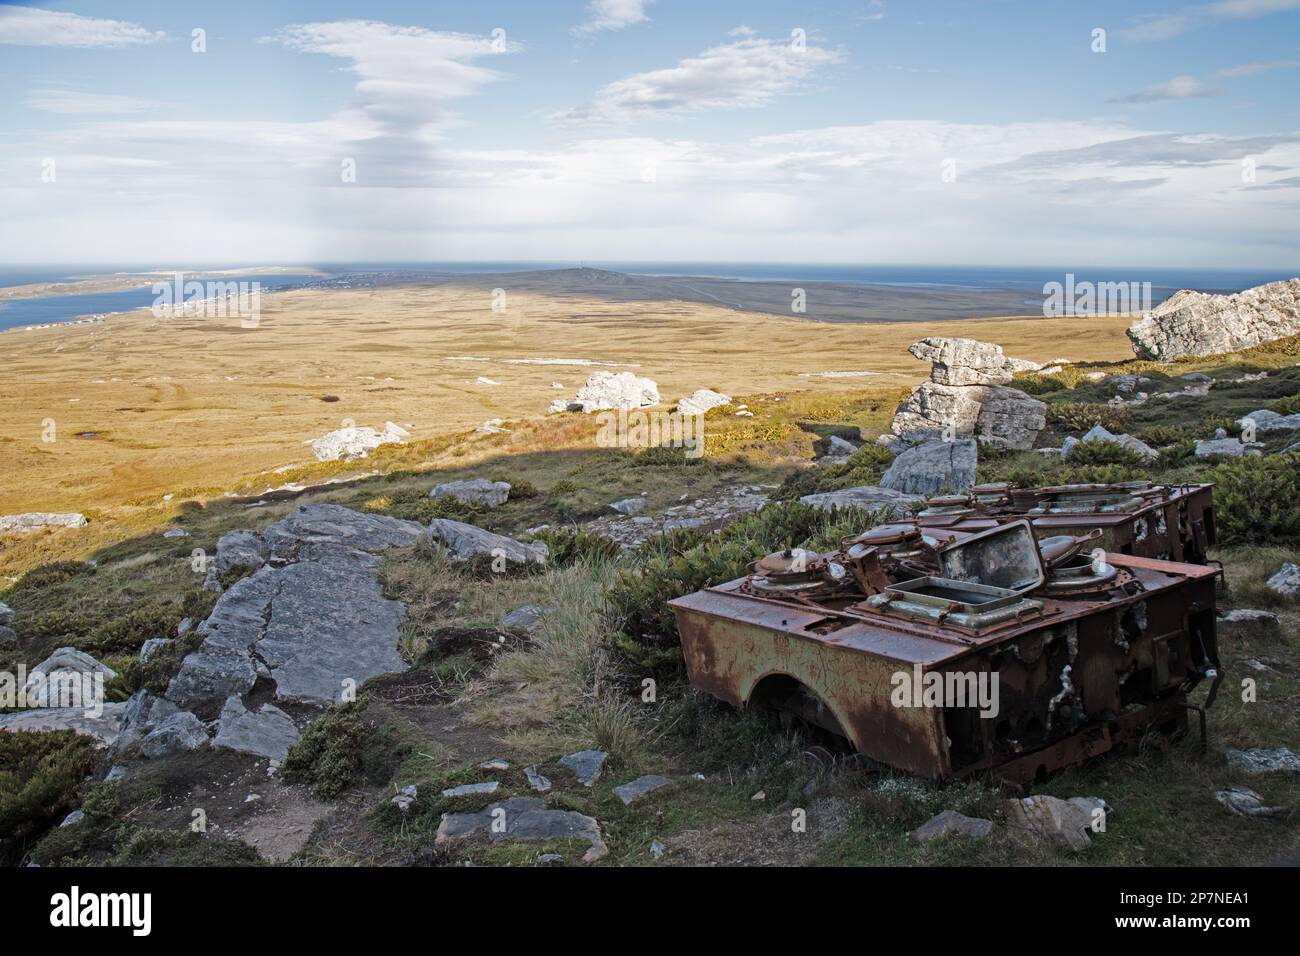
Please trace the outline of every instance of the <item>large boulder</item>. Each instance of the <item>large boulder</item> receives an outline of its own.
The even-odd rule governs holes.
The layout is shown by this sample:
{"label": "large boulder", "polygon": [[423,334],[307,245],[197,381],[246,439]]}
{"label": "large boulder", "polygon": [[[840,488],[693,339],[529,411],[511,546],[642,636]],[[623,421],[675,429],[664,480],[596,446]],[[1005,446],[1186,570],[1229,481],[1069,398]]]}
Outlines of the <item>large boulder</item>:
{"label": "large boulder", "polygon": [[894,461],[881,479],[881,486],[890,490],[926,496],[944,493],[960,494],[965,492],[975,483],[977,463],[976,441],[969,439],[952,441],[928,441],[903,451]]}
{"label": "large boulder", "polygon": [[123,712],[128,705],[124,702],[103,703],[98,712],[90,712],[84,707],[50,708],[36,708],[22,711],[0,712],[0,732],[39,732],[68,731],[92,737],[97,748],[104,748],[113,743],[120,731]]}
{"label": "large boulder", "polygon": [[586,413],[599,410],[630,410],[659,404],[660,398],[657,383],[650,379],[639,377],[630,372],[613,373],[606,371],[598,371],[593,373],[579,390],[574,400],[570,402],[559,400],[554,401],[547,412],[566,411],[578,411]]}
{"label": "large boulder", "polygon": [[428,528],[428,534],[431,540],[444,547],[453,561],[465,561],[480,557],[493,558],[500,556],[513,563],[545,563],[550,551],[544,542],[537,541],[525,544],[514,539],[488,531],[469,524],[448,519],[433,519]]}
{"label": "large boulder", "polygon": [[349,426],[326,434],[320,438],[307,442],[312,448],[315,457],[318,461],[353,460],[367,457],[369,452],[382,445],[392,443],[403,444],[410,436],[409,432],[392,422],[386,422],[382,431],[373,428]]}
{"label": "large boulder", "polygon": [[1046,423],[1046,404],[1019,390],[1004,386],[956,386],[926,382],[914,389],[891,423],[891,431],[899,440],[897,448],[932,439],[978,437],[994,446],[1015,450],[1029,450]]}
{"label": "large boulder", "polygon": [[91,708],[95,704],[96,694],[102,703],[102,685],[118,675],[116,671],[89,655],[72,647],[61,647],[30,671],[21,692],[30,707],[66,706]]}
{"label": "large boulder", "polygon": [[931,381],[937,384],[961,386],[966,385],[1002,385],[1012,381],[1012,370],[1007,367],[1008,360],[1000,346],[971,339],[932,337],[914,343],[908,350],[915,357],[932,362]]}
{"label": "large boulder", "polygon": [[491,508],[504,504],[508,499],[511,487],[508,482],[477,478],[436,484],[430,493],[431,498],[451,497],[459,502]]}
{"label": "large boulder", "polygon": [[1203,356],[1237,351],[1300,333],[1300,277],[1248,289],[1232,295],[1220,295],[1182,290],[1151,310],[1126,331],[1139,358],[1168,361],[1185,356]]}
{"label": "large boulder", "polygon": [[218,721],[218,731],[212,746],[263,757],[277,761],[283,761],[292,747],[300,739],[299,731],[290,717],[272,704],[263,704],[256,710],[249,710],[238,697],[230,697],[222,708]]}

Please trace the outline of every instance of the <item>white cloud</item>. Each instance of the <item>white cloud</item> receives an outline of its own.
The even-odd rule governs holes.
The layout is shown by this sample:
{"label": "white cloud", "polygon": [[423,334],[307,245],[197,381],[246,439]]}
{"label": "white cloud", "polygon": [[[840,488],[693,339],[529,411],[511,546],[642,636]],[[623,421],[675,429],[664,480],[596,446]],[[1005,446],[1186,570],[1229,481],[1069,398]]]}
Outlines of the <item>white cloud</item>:
{"label": "white cloud", "polygon": [[1122,37],[1135,41],[1155,41],[1167,39],[1180,35],[1198,26],[1220,20],[1243,19],[1252,19],[1271,14],[1300,9],[1300,0],[1219,0],[1221,1],[1193,7],[1179,13],[1162,15],[1142,15],[1133,27],[1120,31]]}
{"label": "white cloud", "polygon": [[799,45],[790,40],[769,40],[746,35],[740,40],[711,48],[694,57],[683,59],[674,67],[634,74],[600,88],[591,103],[552,115],[553,122],[570,125],[617,125],[638,119],[679,116],[706,111],[761,107],[778,96],[792,91],[821,67],[843,61],[842,54],[808,43]]}
{"label": "white cloud", "polygon": [[885,10],[885,0],[869,0],[866,10],[859,19],[870,21],[876,21],[884,19],[886,15]]}
{"label": "white cloud", "polygon": [[29,107],[41,111],[62,114],[121,114],[142,112],[158,108],[162,104],[156,101],[121,95],[57,89],[35,89],[28,92],[24,103]]}
{"label": "white cloud", "polygon": [[1137,92],[1109,100],[1116,103],[1139,104],[1175,100],[1210,97],[1221,92],[1220,88],[1207,85],[1189,75],[1178,75],[1163,83],[1152,86]]}
{"label": "white cloud", "polygon": [[166,37],[165,31],[153,31],[134,23],[109,19],[81,16],[73,13],[9,5],[0,5],[0,43],[29,46],[68,47],[82,48],[134,46],[158,42]]}
{"label": "white cloud", "polygon": [[572,32],[576,34],[588,34],[603,31],[619,30],[649,20],[644,9],[657,0],[591,0],[588,6],[588,18],[584,23],[574,27]]}
{"label": "white cloud", "polygon": [[1300,67],[1300,60],[1291,59],[1265,62],[1254,62],[1217,70],[1214,75],[1224,77],[1239,77],[1253,75],[1280,69],[1287,69]]}

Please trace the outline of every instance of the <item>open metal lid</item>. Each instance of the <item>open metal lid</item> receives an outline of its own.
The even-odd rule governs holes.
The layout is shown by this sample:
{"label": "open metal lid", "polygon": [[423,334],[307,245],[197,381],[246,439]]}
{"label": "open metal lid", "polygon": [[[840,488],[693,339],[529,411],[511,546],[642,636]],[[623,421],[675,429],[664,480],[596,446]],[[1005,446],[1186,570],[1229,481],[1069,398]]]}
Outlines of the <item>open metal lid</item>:
{"label": "open metal lid", "polygon": [[1029,592],[1041,586],[1046,579],[1046,569],[1032,526],[1027,519],[1019,519],[958,540],[938,550],[938,557],[943,577],[953,580],[976,583],[1021,592]]}

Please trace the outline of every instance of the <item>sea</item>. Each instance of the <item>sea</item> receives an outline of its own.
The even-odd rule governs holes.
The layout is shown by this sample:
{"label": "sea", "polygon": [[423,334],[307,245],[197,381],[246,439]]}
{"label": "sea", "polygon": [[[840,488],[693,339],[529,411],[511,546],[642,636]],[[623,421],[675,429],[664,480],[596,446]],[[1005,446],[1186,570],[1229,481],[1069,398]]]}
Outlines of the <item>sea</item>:
{"label": "sea", "polygon": [[[315,274],[248,274],[220,278],[258,284],[263,293],[307,285],[325,287],[365,283],[369,277],[431,277],[585,267],[651,276],[720,278],[739,281],[830,282],[933,291],[1009,291],[1023,293],[1028,312],[1040,308],[1046,283],[1064,283],[1071,274],[1077,287],[1080,283],[1150,283],[1150,302],[1154,306],[1181,289],[1225,293],[1295,276],[1300,270],[1282,271],[1089,267],[892,265],[772,263],[579,261],[485,261],[477,262],[390,262],[309,264]],[[151,284],[170,277],[157,275],[158,265],[96,265],[0,266],[0,288],[42,282],[68,282],[80,278],[127,275],[141,279],[138,289],[0,301],[0,331],[71,321],[151,306],[155,299]],[[238,266],[218,265],[189,268],[186,275],[232,269]]]}

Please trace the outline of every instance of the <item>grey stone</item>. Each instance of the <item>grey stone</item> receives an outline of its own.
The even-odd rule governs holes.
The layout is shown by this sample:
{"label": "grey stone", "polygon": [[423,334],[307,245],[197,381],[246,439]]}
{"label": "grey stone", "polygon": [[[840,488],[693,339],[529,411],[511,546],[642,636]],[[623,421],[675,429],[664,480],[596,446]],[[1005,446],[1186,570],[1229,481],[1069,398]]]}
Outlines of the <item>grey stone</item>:
{"label": "grey stone", "polygon": [[993,823],[986,819],[969,817],[952,810],[944,810],[910,833],[911,837],[918,842],[925,842],[942,837],[955,836],[976,839],[986,838],[992,831]]}
{"label": "grey stone", "polygon": [[418,797],[418,788],[411,784],[400,789],[391,801],[398,809],[402,813],[408,812],[411,806]]}
{"label": "grey stone", "polygon": [[923,495],[906,493],[878,486],[860,486],[851,488],[802,496],[799,501],[823,510],[838,508],[854,507],[868,510],[889,509],[890,517],[906,517],[912,514],[911,504],[925,500]]}
{"label": "grey stone", "polygon": [[639,514],[645,509],[645,498],[637,496],[624,499],[612,503],[609,507],[618,513],[629,516]]}
{"label": "grey stone", "polygon": [[542,793],[549,792],[552,788],[552,784],[549,778],[540,773],[535,765],[525,768],[525,776],[531,788],[536,791]]}
{"label": "grey stone", "polygon": [[908,449],[900,454],[881,478],[881,486],[891,490],[920,495],[934,495],[944,492],[959,494],[965,492],[976,482],[977,450],[975,441],[967,439],[954,441],[929,441]]}
{"label": "grey stone", "polygon": [[217,575],[221,576],[233,570],[257,571],[266,561],[268,556],[267,546],[260,535],[250,530],[240,529],[225,533],[218,541],[213,566]]}
{"label": "grey stone", "polygon": [[510,766],[510,762],[502,758],[495,758],[483,762],[477,765],[479,769],[483,769],[503,772],[509,770]]}
{"label": "grey stone", "polygon": [[914,389],[891,423],[891,430],[901,441],[889,450],[896,451],[910,444],[949,437],[959,439],[977,437],[993,446],[1016,450],[1029,450],[1046,423],[1046,404],[1023,392],[1006,386],[955,386],[926,382]]}
{"label": "grey stone", "polygon": [[1093,818],[1085,808],[1066,800],[1042,794],[1018,799],[1005,801],[1008,826],[1028,832],[1042,840],[1076,852],[1089,848]]}
{"label": "grey stone", "polygon": [[154,758],[194,750],[208,742],[208,735],[205,725],[193,714],[187,711],[178,711],[155,725],[142,739],[140,745],[141,752],[145,757]]}
{"label": "grey stone", "polygon": [[0,601],[0,626],[12,624],[14,619],[14,612],[12,608]]}
{"label": "grey stone", "polygon": [[424,529],[417,523],[382,515],[361,513],[336,504],[313,503],[300,506],[298,510],[266,529],[265,536],[273,565],[298,561],[313,560],[326,553],[344,553],[350,556],[379,555],[391,548],[408,547],[414,544]]}
{"label": "grey stone", "polygon": [[163,649],[172,645],[175,640],[168,638],[150,638],[145,641],[141,647],[137,658],[142,662],[146,662]]}
{"label": "grey stone", "polygon": [[1300,567],[1292,563],[1284,563],[1278,571],[1268,578],[1267,585],[1271,590],[1285,597],[1295,597],[1300,596]]}
{"label": "grey stone", "polygon": [[[444,814],[435,838],[435,847],[480,834],[486,834],[493,843],[503,840],[546,841],[573,839],[587,841],[589,848],[581,860],[589,864],[608,854],[597,820],[578,812],[547,809],[544,800],[530,797],[514,797],[505,801],[493,804],[476,813]],[[493,826],[500,819],[505,827]]]}
{"label": "grey stone", "polygon": [[189,536],[189,532],[182,528],[172,528],[163,533],[162,537],[166,539],[175,539],[187,537]]}
{"label": "grey stone", "polygon": [[[1159,453],[1153,448],[1140,440],[1128,434],[1113,434],[1098,423],[1084,435],[1080,441],[1085,443],[1096,442],[1107,442],[1117,444],[1138,454],[1143,460],[1148,462],[1153,461],[1159,457]],[[1069,456],[1063,449],[1063,456]]]}
{"label": "grey stone", "polygon": [[60,828],[71,826],[81,822],[85,819],[85,815],[84,811],[77,809],[68,814],[59,825]]}
{"label": "grey stone", "polygon": [[480,795],[486,795],[494,793],[499,787],[499,781],[477,783],[460,785],[442,790],[442,797],[447,798]]}
{"label": "grey stone", "polygon": [[508,499],[511,488],[509,482],[499,481],[494,482],[481,478],[470,479],[436,484],[430,493],[430,498],[450,497],[462,503],[477,505],[490,508],[504,504]]}
{"label": "grey stone", "polygon": [[1219,295],[1182,290],[1147,313],[1126,331],[1138,358],[1166,361],[1185,356],[1202,356],[1233,352],[1300,333],[1300,279],[1294,278],[1254,287],[1232,295]]}
{"label": "grey stone", "polygon": [[53,708],[38,708],[29,710],[0,713],[0,731],[44,732],[66,730],[94,738],[96,747],[103,748],[113,743],[120,731],[121,719],[126,703],[103,703],[97,716],[83,707]]}
{"label": "grey stone", "polygon": [[1245,444],[1235,437],[1204,440],[1197,440],[1195,444],[1195,456],[1201,458],[1228,457],[1241,457],[1247,455],[1260,455],[1258,444]]}
{"label": "grey stone", "polygon": [[21,533],[42,528],[53,527],[75,528],[85,526],[88,522],[84,515],[75,513],[50,513],[37,512],[4,516],[0,516],[0,533]]}
{"label": "grey stone", "polygon": [[652,858],[657,860],[661,858],[666,851],[663,843],[658,840],[654,840],[650,843],[649,852]]}
{"label": "grey stone", "polygon": [[1216,799],[1231,812],[1239,815],[1266,818],[1285,818],[1290,816],[1290,808],[1266,806],[1263,796],[1248,788],[1237,786],[1232,786],[1215,792]]}
{"label": "grey stone", "polygon": [[11,627],[4,625],[0,625],[0,649],[12,649],[17,647],[18,641],[18,636],[16,631]]}
{"label": "grey stone", "polygon": [[1300,756],[1283,747],[1272,749],[1253,748],[1247,750],[1225,749],[1224,753],[1230,766],[1250,774],[1257,774],[1275,772],[1300,773]]}
{"label": "grey stone", "polygon": [[546,612],[546,607],[536,604],[531,604],[516,608],[504,615],[501,621],[501,628],[509,630],[532,631],[538,624]]}
{"label": "grey stone", "polygon": [[1276,627],[1280,625],[1280,620],[1276,614],[1267,611],[1255,609],[1233,609],[1221,613],[1218,617],[1219,623],[1234,624],[1242,623],[1249,624],[1259,624]]}
{"label": "grey stone", "polygon": [[[90,705],[90,701],[84,699],[87,686],[86,679],[108,681],[117,676],[116,671],[87,654],[72,647],[63,647],[57,649],[47,658],[31,670],[22,690],[30,706],[43,707],[61,703]],[[92,693],[96,690],[93,683],[89,687]],[[59,700],[65,697],[72,698],[67,701]]]}
{"label": "grey stone", "polygon": [[652,774],[642,776],[628,783],[613,788],[613,791],[625,805],[630,805],[650,793],[669,785],[672,781],[666,777]]}
{"label": "grey stone", "polygon": [[559,763],[573,772],[580,782],[587,787],[591,787],[599,777],[601,773],[608,754],[598,750],[584,750],[566,756],[560,759]]}
{"label": "grey stone", "polygon": [[472,525],[447,519],[435,519],[429,524],[428,532],[430,539],[444,547],[453,561],[464,561],[479,557],[495,557],[500,556],[513,563],[531,563],[544,564],[549,553],[546,543],[538,541],[525,544],[508,537],[490,532]]}
{"label": "grey stone", "polygon": [[284,760],[292,746],[298,742],[300,736],[297,727],[289,716],[271,704],[264,704],[256,711],[249,710],[238,697],[231,696],[225,703],[218,719],[218,728],[213,746],[267,758],[280,762]]}
{"label": "grey stone", "polygon": [[858,446],[836,435],[831,435],[827,441],[827,450],[823,458],[831,458],[844,459],[850,457],[859,450]]}

